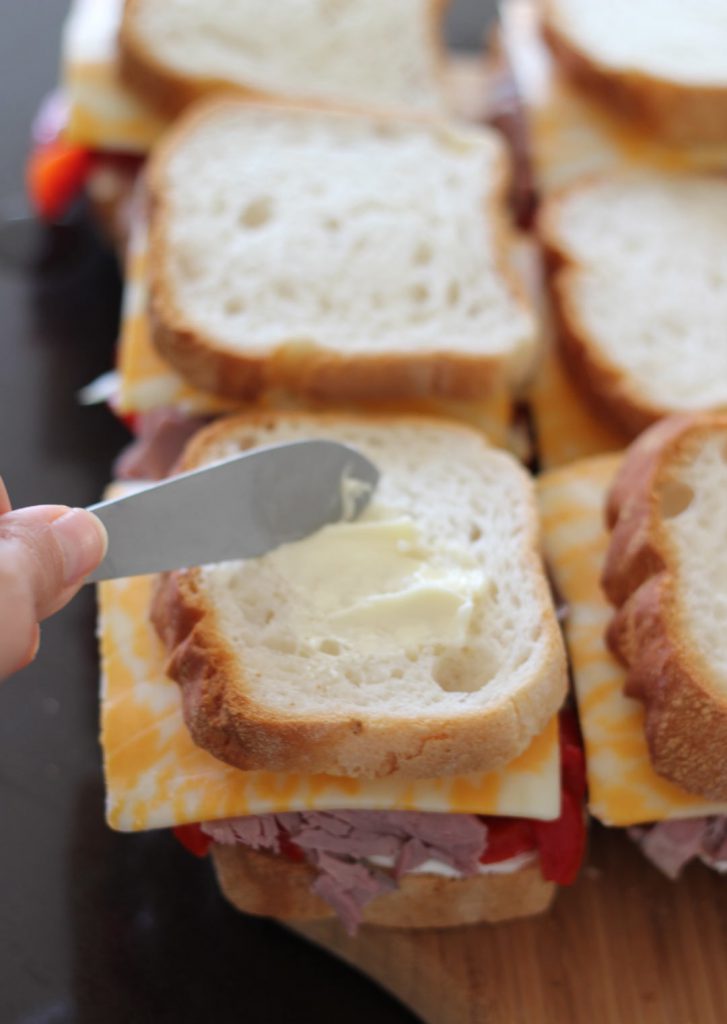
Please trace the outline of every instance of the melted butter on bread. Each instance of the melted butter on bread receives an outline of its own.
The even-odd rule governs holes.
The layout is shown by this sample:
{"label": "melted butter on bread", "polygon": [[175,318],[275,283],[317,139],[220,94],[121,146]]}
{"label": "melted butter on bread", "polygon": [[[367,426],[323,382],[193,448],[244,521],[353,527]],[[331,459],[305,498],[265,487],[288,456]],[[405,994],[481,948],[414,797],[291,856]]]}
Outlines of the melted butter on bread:
{"label": "melted butter on bread", "polygon": [[[296,606],[291,627],[315,645],[331,643],[331,638],[355,637],[356,645],[369,642],[378,646],[380,633],[395,637],[402,644],[417,644],[434,635],[440,643],[463,644],[472,615],[474,593],[483,587],[482,573],[465,551],[446,552],[447,558],[435,560],[435,553],[429,550],[411,518],[371,505],[356,522],[330,524],[306,539],[282,546],[264,557],[297,591],[308,596]],[[325,635],[310,635],[310,611],[316,622],[326,615],[328,628]]]}

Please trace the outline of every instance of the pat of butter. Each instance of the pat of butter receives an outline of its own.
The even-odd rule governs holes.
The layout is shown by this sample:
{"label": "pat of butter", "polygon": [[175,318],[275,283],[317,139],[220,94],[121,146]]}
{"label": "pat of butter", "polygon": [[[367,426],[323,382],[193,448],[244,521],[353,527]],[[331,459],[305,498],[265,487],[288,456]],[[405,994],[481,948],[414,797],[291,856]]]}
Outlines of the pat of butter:
{"label": "pat of butter", "polygon": [[459,645],[465,641],[472,616],[473,598],[483,585],[482,571],[464,549],[453,554],[441,549],[435,553],[429,549],[409,516],[392,514],[371,505],[358,520],[326,526],[311,537],[279,548],[266,557],[286,581],[305,595],[304,609],[291,608],[293,630],[307,633],[307,638],[315,642],[309,631],[312,617],[325,623],[325,638],[355,635],[358,644],[362,634],[389,635],[405,646],[430,641]]}

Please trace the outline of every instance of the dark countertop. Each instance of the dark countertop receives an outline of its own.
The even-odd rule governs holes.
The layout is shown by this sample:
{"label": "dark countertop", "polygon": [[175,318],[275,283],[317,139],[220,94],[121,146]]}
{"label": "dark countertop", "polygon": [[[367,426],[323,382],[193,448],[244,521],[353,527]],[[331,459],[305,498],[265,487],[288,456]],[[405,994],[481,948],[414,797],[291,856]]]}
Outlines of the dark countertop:
{"label": "dark countertop", "polygon": [[[361,976],[273,924],[244,917],[229,909],[219,896],[208,865],[187,855],[168,834],[116,835],[105,827],[97,722],[98,667],[94,636],[95,601],[90,589],[43,627],[42,646],[34,664],[0,687],[0,887],[0,1024],[114,1024],[244,1020],[252,1024],[306,1020],[405,1024],[412,1016]],[[24,3],[0,0],[0,94],[3,98],[0,175],[0,468],[15,506],[54,501],[83,506],[97,499],[127,433],[104,408],[82,409],[74,400],[77,390],[111,365],[118,312],[119,282],[113,258],[99,246],[87,224],[49,233],[12,219],[24,212],[22,176],[29,126],[38,102],[55,80],[63,2]],[[450,20],[451,37],[461,44],[478,39],[490,4],[458,2]]]}

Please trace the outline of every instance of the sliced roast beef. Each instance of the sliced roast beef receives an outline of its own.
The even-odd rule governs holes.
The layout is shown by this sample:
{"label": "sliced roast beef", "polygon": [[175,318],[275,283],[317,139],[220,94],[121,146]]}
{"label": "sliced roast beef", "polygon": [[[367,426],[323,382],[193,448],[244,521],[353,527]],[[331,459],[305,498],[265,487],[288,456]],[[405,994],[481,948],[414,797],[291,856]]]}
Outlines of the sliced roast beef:
{"label": "sliced roast beef", "polygon": [[712,816],[659,822],[651,825],[629,829],[629,835],[636,841],[647,858],[671,879],[675,880],[690,861],[699,859],[709,866],[722,871],[727,870],[727,816]]}
{"label": "sliced roast beef", "polygon": [[[283,843],[292,843],[319,872],[313,890],[336,910],[349,931],[353,933],[360,922],[362,907],[381,893],[395,887],[398,878],[430,860],[445,864],[463,876],[476,874],[486,844],[487,828],[476,815],[393,811],[348,811],[344,812],[293,812],[230,819],[202,824],[202,830],[216,842],[224,844],[242,843],[254,849],[279,854]],[[393,864],[394,876],[377,868],[370,859],[384,857]]]}
{"label": "sliced roast beef", "polygon": [[201,417],[195,417],[174,409],[163,408],[141,414],[136,418],[135,439],[119,456],[114,466],[114,478],[120,480],[159,480],[169,475],[188,441],[208,420]]}

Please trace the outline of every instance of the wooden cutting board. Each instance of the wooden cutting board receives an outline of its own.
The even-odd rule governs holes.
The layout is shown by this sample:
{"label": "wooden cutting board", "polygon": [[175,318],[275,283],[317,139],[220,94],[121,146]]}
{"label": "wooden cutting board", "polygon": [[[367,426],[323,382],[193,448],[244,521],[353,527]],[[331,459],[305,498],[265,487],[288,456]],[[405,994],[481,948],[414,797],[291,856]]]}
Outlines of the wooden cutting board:
{"label": "wooden cutting board", "polygon": [[560,892],[551,910],[542,917],[505,924],[448,930],[408,931],[365,927],[354,940],[348,937],[337,923],[327,921],[295,926],[294,930],[367,974],[404,1003],[427,1024],[725,1024],[727,1020],[727,879],[697,864],[689,868],[679,882],[673,884],[651,867],[621,831],[593,828],[589,856],[577,884]]}

